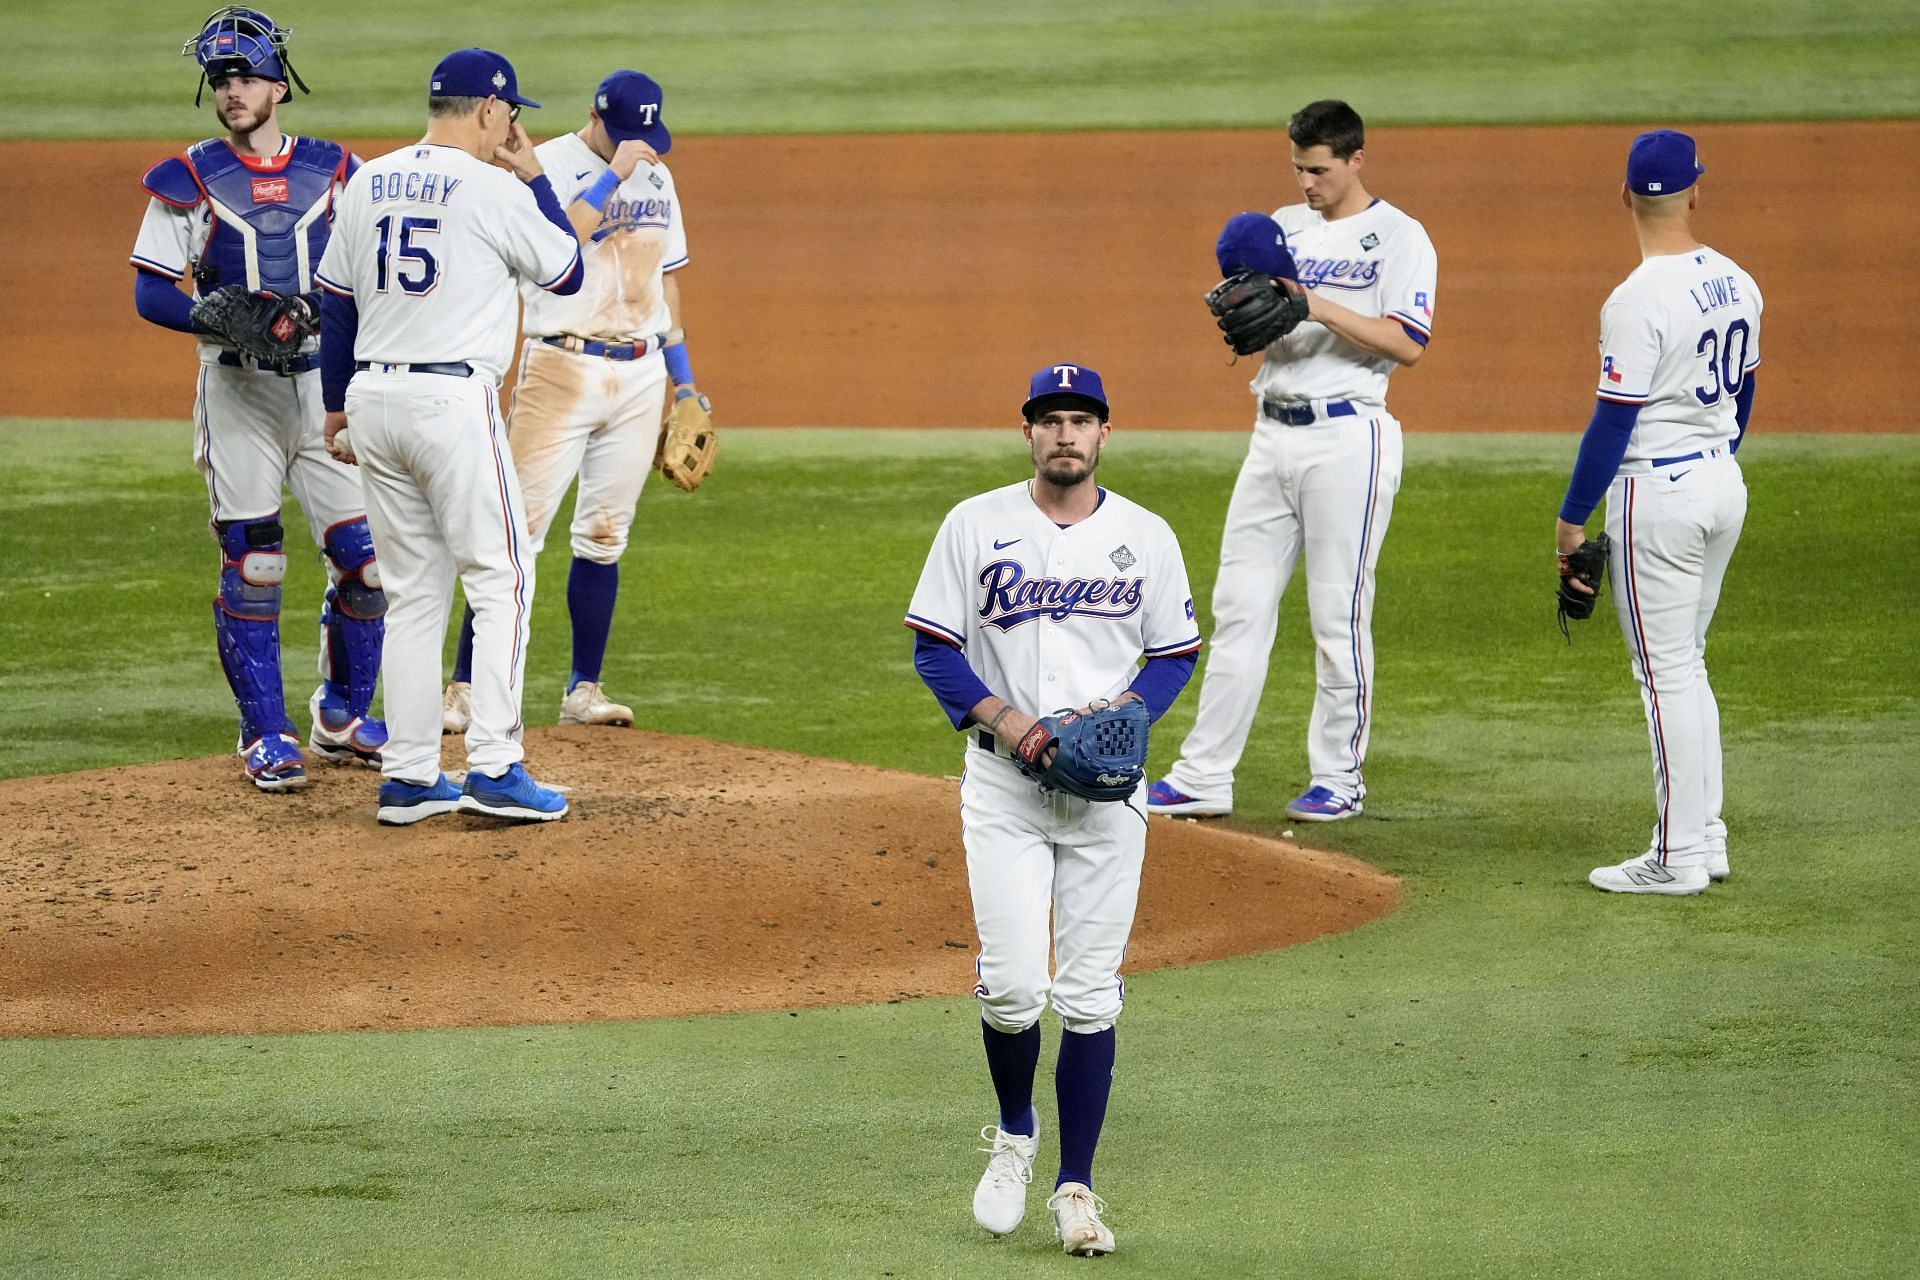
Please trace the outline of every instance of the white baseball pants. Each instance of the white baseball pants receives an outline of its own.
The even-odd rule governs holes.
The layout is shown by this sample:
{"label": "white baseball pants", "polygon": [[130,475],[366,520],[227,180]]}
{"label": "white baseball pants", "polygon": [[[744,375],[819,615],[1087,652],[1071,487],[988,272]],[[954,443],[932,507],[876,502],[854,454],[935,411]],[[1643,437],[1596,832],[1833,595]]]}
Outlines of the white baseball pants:
{"label": "white baseball pants", "polygon": [[[1062,793],[1045,794],[1008,759],[970,746],[960,791],[969,884],[979,942],[977,995],[986,1021],[1000,1031],[1018,1032],[1036,1023],[1050,1001],[1068,1028],[1084,1034],[1104,1030],[1118,1019],[1125,990],[1119,970],[1135,915],[1148,825],[1140,793],[1128,801],[1095,803]],[[1050,979],[1048,962],[1050,943],[1056,964]]]}
{"label": "white baseball pants", "polygon": [[379,370],[357,372],[347,390],[346,407],[388,603],[383,671],[388,738],[381,771],[388,778],[427,786],[440,776],[441,658],[456,573],[475,614],[471,721],[466,738],[469,769],[495,778],[523,757],[521,707],[535,563],[523,516],[523,503],[494,389],[484,379]]}
{"label": "white baseball pants", "polygon": [[1650,852],[1668,866],[1704,865],[1712,853],[1726,851],[1719,714],[1704,659],[1707,633],[1746,514],[1747,495],[1741,471],[1732,454],[1723,449],[1701,458],[1656,469],[1646,463],[1626,463],[1608,491],[1605,525],[1614,545],[1611,564],[1614,602],[1640,689],[1652,747],[1656,818]]}
{"label": "white baseball pants", "polygon": [[1313,783],[1355,800],[1364,795],[1362,768],[1371,726],[1373,652],[1371,630],[1377,560],[1402,474],[1402,436],[1398,421],[1381,409],[1372,417],[1327,418],[1305,427],[1258,421],[1229,504],[1212,604],[1213,619],[1196,720],[1168,777],[1173,787],[1195,798],[1232,804],[1234,771],[1242,757],[1264,689],[1282,595],[1303,552],[1306,560],[1308,609],[1316,647],[1316,693],[1308,729],[1308,757]]}
{"label": "white baseball pants", "polygon": [[572,554],[595,563],[615,563],[625,551],[638,499],[652,465],[661,430],[667,380],[664,359],[657,353],[629,362],[569,352],[529,338],[525,341],[508,426],[515,465],[525,491],[529,532],[535,553],[542,549],[547,531],[576,473],[580,478],[571,531]]}
{"label": "white baseball pants", "polygon": [[365,503],[354,469],[333,459],[324,449],[320,375],[317,370],[286,377],[249,368],[227,366],[203,360],[196,388],[194,460],[207,486],[213,520],[220,522],[263,518],[282,508],[282,486],[293,489],[316,545],[320,545],[326,528],[361,514]]}

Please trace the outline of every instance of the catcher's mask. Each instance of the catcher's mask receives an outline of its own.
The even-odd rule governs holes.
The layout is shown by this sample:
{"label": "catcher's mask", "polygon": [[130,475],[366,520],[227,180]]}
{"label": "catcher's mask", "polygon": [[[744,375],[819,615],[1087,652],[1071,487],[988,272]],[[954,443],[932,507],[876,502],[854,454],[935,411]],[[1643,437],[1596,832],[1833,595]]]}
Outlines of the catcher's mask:
{"label": "catcher's mask", "polygon": [[203,88],[229,76],[244,75],[286,83],[289,79],[304,93],[311,93],[291,63],[287,48],[292,29],[277,27],[269,16],[258,10],[229,4],[209,15],[197,36],[183,44],[182,54],[193,56],[202,68],[201,80],[196,89],[195,106],[200,105]]}

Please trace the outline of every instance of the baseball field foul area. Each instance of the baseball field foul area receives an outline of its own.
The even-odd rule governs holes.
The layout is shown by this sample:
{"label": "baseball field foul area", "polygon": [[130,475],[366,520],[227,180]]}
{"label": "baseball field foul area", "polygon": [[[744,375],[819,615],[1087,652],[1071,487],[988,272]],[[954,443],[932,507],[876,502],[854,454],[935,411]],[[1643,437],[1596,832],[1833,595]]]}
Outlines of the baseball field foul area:
{"label": "baseball field foul area", "polygon": [[[649,480],[629,539],[603,680],[637,708],[637,729],[556,726],[569,660],[568,545],[557,531],[537,560],[524,706],[529,767],[569,790],[565,822],[511,828],[451,814],[413,828],[374,825],[375,772],[314,762],[305,792],[262,793],[243,781],[208,607],[217,569],[193,447],[189,344],[134,316],[129,263],[146,166],[216,129],[177,51],[204,9],[108,0],[0,13],[16,63],[0,95],[0,765],[0,1277],[1049,1277],[1088,1267],[1146,1277],[1909,1277],[1920,1233],[1920,843],[1909,805],[1920,747],[1919,596],[1901,550],[1920,544],[1920,364],[1905,354],[1920,183],[1920,10],[1888,0],[1753,0],[1742,10],[1674,0],[1260,0],[697,1],[616,12],[578,0],[272,6],[315,93],[284,106],[287,127],[379,155],[420,134],[422,74],[452,41],[512,56],[535,139],[579,126],[590,88],[615,65],[659,77],[689,245],[683,316],[722,437],[716,471],[694,494]],[[1364,814],[1308,828],[1289,818],[1317,676],[1303,589],[1291,587],[1228,819],[1151,821],[1098,1176],[1119,1248],[1096,1262],[1063,1257],[1040,1201],[1062,1145],[1050,1083],[1061,1024],[1043,1017],[1039,1154],[1027,1221],[994,1239],[968,1213],[996,1100],[982,1067],[975,931],[958,810],[962,749],[919,676],[902,617],[943,511],[1034,473],[1017,428],[1027,372],[1062,357],[1101,370],[1115,412],[1098,479],[1177,533],[1208,637],[1225,513],[1247,445],[1253,358],[1231,363],[1203,305],[1222,219],[1297,199],[1283,121],[1315,97],[1347,98],[1368,118],[1366,187],[1422,221],[1439,259],[1430,348],[1391,380],[1406,462],[1379,560]],[[1562,639],[1548,541],[1593,397],[1599,305],[1639,259],[1619,191],[1627,141],[1657,124],[1688,129],[1707,168],[1694,230],[1754,274],[1767,300],[1755,412],[1738,458],[1750,506],[1712,628],[1733,874],[1695,898],[1631,898],[1590,889],[1586,870],[1636,853],[1651,823],[1648,734],[1611,601]],[[281,642],[287,700],[304,728],[327,573],[290,494]],[[1198,679],[1154,728],[1148,777],[1166,775],[1195,721]]]}

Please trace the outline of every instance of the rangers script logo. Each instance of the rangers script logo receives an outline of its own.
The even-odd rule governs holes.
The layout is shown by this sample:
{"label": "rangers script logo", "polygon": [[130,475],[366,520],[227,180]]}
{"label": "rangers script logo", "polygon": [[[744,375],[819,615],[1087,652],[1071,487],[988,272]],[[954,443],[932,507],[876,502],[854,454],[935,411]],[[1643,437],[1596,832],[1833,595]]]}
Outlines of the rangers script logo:
{"label": "rangers script logo", "polygon": [[1000,560],[986,566],[978,578],[986,593],[978,612],[983,627],[994,627],[1006,632],[1041,617],[1060,623],[1074,616],[1113,620],[1130,617],[1141,609],[1145,578],[1027,578],[1024,567],[1015,560]]}

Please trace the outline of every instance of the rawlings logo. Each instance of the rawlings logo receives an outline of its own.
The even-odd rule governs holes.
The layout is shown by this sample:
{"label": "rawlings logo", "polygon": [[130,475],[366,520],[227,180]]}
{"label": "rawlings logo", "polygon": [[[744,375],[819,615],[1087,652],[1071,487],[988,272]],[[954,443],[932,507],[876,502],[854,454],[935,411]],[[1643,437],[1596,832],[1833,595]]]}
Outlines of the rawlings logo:
{"label": "rawlings logo", "polygon": [[289,186],[286,177],[274,177],[272,178],[254,178],[251,183],[252,198],[254,203],[287,203],[289,199]]}
{"label": "rawlings logo", "polygon": [[1133,774],[1100,773],[1095,776],[1095,781],[1104,786],[1120,786],[1136,780]]}
{"label": "rawlings logo", "polygon": [[983,626],[1008,631],[1041,617],[1060,623],[1074,616],[1111,620],[1128,618],[1140,610],[1145,578],[1027,578],[1024,567],[1015,560],[1000,560],[985,567],[978,580],[985,589],[984,601],[978,611]]}
{"label": "rawlings logo", "polygon": [[291,317],[283,315],[275,319],[269,327],[270,334],[278,341],[285,342],[291,339],[296,331],[296,325]]}

